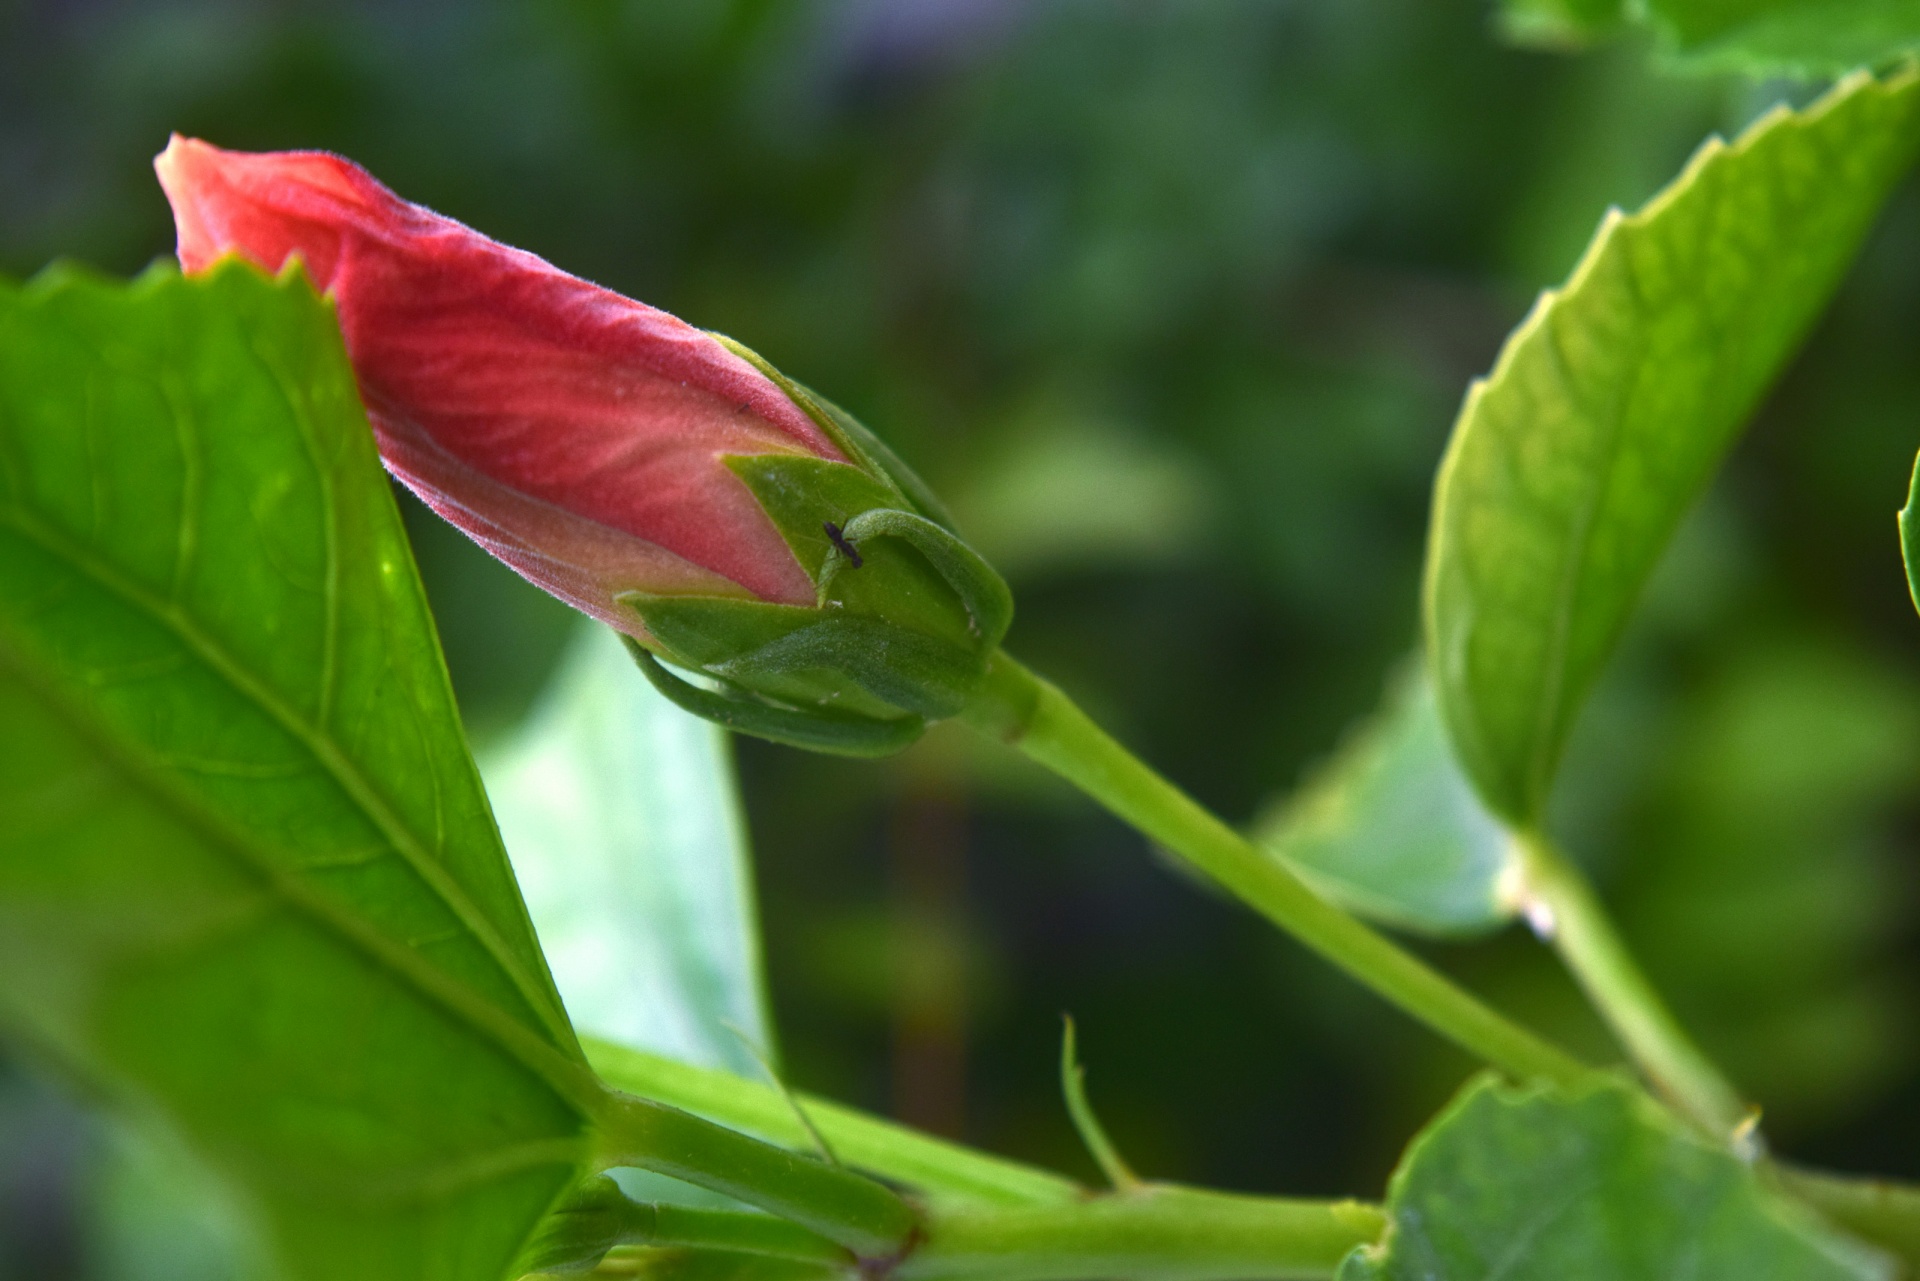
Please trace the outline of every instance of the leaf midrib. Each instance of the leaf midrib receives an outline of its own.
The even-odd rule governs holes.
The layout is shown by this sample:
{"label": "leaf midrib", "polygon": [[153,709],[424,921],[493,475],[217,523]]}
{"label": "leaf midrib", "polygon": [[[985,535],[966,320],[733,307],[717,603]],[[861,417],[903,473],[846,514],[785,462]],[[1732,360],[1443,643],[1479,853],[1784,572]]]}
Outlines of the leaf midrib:
{"label": "leaf midrib", "polygon": [[346,757],[317,727],[311,726],[280,701],[176,607],[160,601],[82,547],[78,547],[31,516],[16,501],[7,522],[23,536],[164,627],[244,701],[256,706],[299,742],[408,865],[474,937],[542,1021],[554,1045],[573,1059],[579,1055],[570,1026],[548,1009],[544,990],[532,983],[490,923],[444,868],[431,858]]}
{"label": "leaf midrib", "polygon": [[299,910],[500,1048],[586,1117],[605,1093],[590,1070],[541,1038],[521,1022],[415,952],[347,912],[330,897],[312,888],[290,859],[280,860],[261,852],[259,842],[175,782],[171,776],[79,704],[57,680],[32,661],[6,629],[0,627],[0,668],[10,672],[19,684],[94,748],[103,760],[131,784],[167,808],[188,827],[258,877],[279,900]]}

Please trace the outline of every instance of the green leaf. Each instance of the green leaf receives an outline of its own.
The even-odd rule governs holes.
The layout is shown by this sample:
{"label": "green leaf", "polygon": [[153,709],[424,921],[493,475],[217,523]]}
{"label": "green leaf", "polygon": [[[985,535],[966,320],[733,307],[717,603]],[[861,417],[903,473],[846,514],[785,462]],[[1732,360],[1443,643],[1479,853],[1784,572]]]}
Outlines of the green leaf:
{"label": "green leaf", "polygon": [[463,737],[428,613],[330,311],[297,274],[277,282],[236,264],[191,281],[159,268],[128,287],[57,269],[27,287],[0,286],[0,1023],[125,1107],[160,1118],[258,1216],[285,1275],[319,1281],[495,1281],[585,1156],[583,1111],[597,1095],[532,934]]}
{"label": "green leaf", "polygon": [[1838,74],[1856,67],[1884,64],[1920,48],[1920,0],[1646,0],[1645,17],[1661,32],[1675,61],[1685,68],[1707,71],[1731,70],[1756,75],[1817,76]]}
{"label": "green leaf", "polygon": [[1514,862],[1508,830],[1481,805],[1455,760],[1425,671],[1417,663],[1394,680],[1381,712],[1352,735],[1335,757],[1294,794],[1273,805],[1255,824],[1255,840],[1328,897],[1357,914],[1415,932],[1440,936],[1471,936],[1498,928],[1514,916],[1518,904],[1505,883]]}
{"label": "green leaf", "polygon": [[1730,146],[1710,139],[1673,184],[1636,215],[1609,214],[1565,288],[1546,292],[1508,342],[1492,373],[1469,391],[1440,471],[1428,550],[1425,605],[1429,660],[1442,710],[1464,766],[1492,810],[1520,826],[1535,820],[1548,794],[1568,731],[1669,537],[1728,449],[1737,431],[1832,293],[1885,198],[1920,146],[1920,73],[1910,70],[1887,82],[1855,75],[1805,111],[1771,111]]}
{"label": "green leaf", "polygon": [[1619,1278],[1688,1278],[1692,1281],[1876,1281],[1896,1275],[1891,1261],[1829,1229],[1805,1209],[1763,1188],[1751,1164],[1697,1138],[1635,1089],[1605,1077],[1581,1091],[1508,1087],[1485,1075],[1475,1081],[1413,1141],[1388,1187],[1388,1233],[1381,1245],[1359,1249],[1342,1265],[1339,1281],[1610,1281]]}
{"label": "green leaf", "polygon": [[1617,33],[1626,23],[1623,0],[1503,0],[1498,13],[1499,26],[1504,36],[1519,43],[1555,48],[1578,48]]}
{"label": "green leaf", "polygon": [[770,1054],[773,1038],[766,1008],[748,842],[725,732],[674,707],[645,681],[616,634],[602,626],[584,626],[542,702],[515,736],[480,758],[489,796],[544,949],[575,1025],[586,1032],[689,1062],[755,1075],[762,1069],[742,1038]]}

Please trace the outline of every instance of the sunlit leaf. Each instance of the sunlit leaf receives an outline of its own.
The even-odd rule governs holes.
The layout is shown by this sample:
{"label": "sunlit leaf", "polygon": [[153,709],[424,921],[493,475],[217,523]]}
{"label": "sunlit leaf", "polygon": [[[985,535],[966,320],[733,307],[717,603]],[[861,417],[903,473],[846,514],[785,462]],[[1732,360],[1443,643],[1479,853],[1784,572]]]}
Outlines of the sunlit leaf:
{"label": "sunlit leaf", "polygon": [[24,288],[0,287],[0,1023],[110,1098],[167,1124],[261,1221],[284,1273],[317,1281],[495,1281],[584,1155],[582,1108],[594,1090],[530,929],[463,738],[427,610],[329,310],[297,276],[277,283],[236,265],[195,281],[158,269],[129,288],[58,270]]}
{"label": "sunlit leaf", "polygon": [[1355,1251],[1339,1272],[1340,1281],[1609,1281],[1621,1278],[1688,1278],[1692,1281],[1876,1281],[1896,1275],[1891,1261],[1830,1230],[1803,1208],[1763,1189],[1752,1165],[1695,1137],[1635,1090],[1606,1078],[1579,1092],[1509,1087],[1484,1076],[1474,1082],[1414,1140],[1389,1184],[1389,1229],[1382,1245]]}
{"label": "sunlit leaf", "polygon": [[1840,279],[1886,195],[1920,146],[1920,72],[1882,81],[1856,75],[1803,112],[1775,109],[1730,145],[1710,140],[1670,187],[1633,216],[1609,215],[1565,288],[1546,292],[1508,342],[1491,375],[1470,390],[1441,470],[1428,549],[1426,611],[1428,655],[1443,713],[1463,763],[1492,810],[1519,824],[1535,819],[1549,791],[1568,731],[1670,535]]}
{"label": "sunlit leaf", "polygon": [[517,736],[481,758],[497,819],[566,1006],[581,1031],[685,1061],[757,1076],[763,1071],[749,1047],[771,1049],[748,848],[725,732],[678,709],[654,691],[610,629],[585,626],[543,702]]}
{"label": "sunlit leaf", "polygon": [[1329,897],[1356,913],[1399,927],[1436,935],[1467,935],[1495,929],[1513,916],[1518,904],[1503,888],[1503,876],[1512,862],[1511,842],[1504,826],[1484,809],[1456,762],[1424,671],[1414,668],[1396,680],[1381,711],[1354,733],[1330,762],[1256,823],[1256,839]]}

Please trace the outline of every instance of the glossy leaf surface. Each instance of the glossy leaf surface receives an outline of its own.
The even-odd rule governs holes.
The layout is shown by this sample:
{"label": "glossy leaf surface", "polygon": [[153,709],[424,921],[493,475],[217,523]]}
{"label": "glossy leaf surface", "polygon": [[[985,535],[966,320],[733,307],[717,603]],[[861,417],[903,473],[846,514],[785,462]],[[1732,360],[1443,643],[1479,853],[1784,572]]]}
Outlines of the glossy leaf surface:
{"label": "glossy leaf surface", "polygon": [[1491,809],[1517,824],[1533,821],[1547,797],[1568,731],[1670,536],[1843,274],[1883,200],[1920,147],[1920,72],[1884,81],[1854,76],[1803,112],[1775,109],[1730,145],[1710,140],[1666,190],[1633,216],[1609,215],[1565,288],[1546,292],[1509,340],[1494,369],[1466,398],[1439,476],[1428,552],[1425,610],[1429,660],[1442,710],[1463,764]]}
{"label": "glossy leaf surface", "polygon": [[747,838],[725,732],[676,708],[650,686],[611,629],[584,626],[541,704],[517,735],[481,759],[497,819],[567,1008],[581,1031],[685,1061],[758,1077],[762,1069],[741,1038],[771,1050]]}
{"label": "glossy leaf surface", "polygon": [[1397,927],[1435,935],[1471,935],[1497,928],[1515,915],[1515,903],[1503,892],[1502,879],[1513,859],[1506,828],[1483,807],[1455,760],[1429,682],[1417,668],[1397,677],[1380,712],[1353,733],[1337,754],[1295,793],[1272,808],[1256,825],[1256,839],[1334,901],[1356,913]]}
{"label": "glossy leaf surface", "polygon": [[1616,1278],[1688,1277],[1695,1281],[1875,1281],[1895,1275],[1890,1261],[1827,1228],[1806,1210],[1763,1189],[1752,1167],[1725,1150],[1706,1145],[1632,1088],[1604,1078],[1579,1093],[1508,1087],[1484,1076],[1474,1082],[1413,1142],[1389,1186],[1389,1230],[1383,1244],[1354,1252],[1339,1273],[1340,1281],[1606,1281]]}
{"label": "glossy leaf surface", "polygon": [[0,1020],[119,1103],[162,1118],[261,1220],[284,1273],[304,1279],[495,1281],[584,1154],[582,1111],[595,1092],[537,947],[464,741],[429,616],[330,312],[298,276],[274,282],[237,265],[193,281],[159,269],[128,287],[57,270],[26,287],[0,289]]}

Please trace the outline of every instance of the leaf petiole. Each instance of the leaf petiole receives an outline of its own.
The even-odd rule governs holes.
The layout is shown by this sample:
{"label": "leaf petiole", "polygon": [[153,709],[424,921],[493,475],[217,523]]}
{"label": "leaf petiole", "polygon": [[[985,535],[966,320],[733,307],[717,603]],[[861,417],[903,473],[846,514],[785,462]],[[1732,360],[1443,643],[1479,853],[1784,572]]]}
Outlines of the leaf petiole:
{"label": "leaf petiole", "polygon": [[1680,1112],[1717,1139],[1737,1139],[1750,1125],[1751,1110],[1735,1089],[1690,1038],[1639,967],[1581,872],[1545,838],[1534,833],[1514,836],[1521,867],[1528,918],[1554,949],[1637,1065]]}

